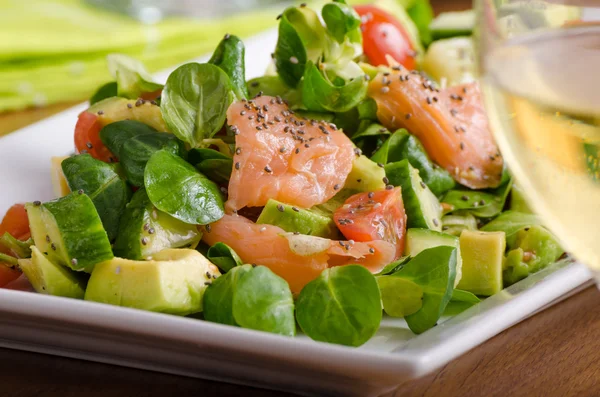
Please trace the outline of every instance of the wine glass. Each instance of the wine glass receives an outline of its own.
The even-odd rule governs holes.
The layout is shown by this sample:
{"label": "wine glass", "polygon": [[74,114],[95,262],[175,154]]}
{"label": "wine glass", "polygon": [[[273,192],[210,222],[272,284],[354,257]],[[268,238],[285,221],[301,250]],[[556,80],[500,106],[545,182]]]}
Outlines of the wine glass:
{"label": "wine glass", "polygon": [[475,35],[479,71],[492,130],[509,167],[523,191],[530,207],[542,217],[545,224],[561,241],[566,250],[591,269],[600,285],[600,0],[475,0],[477,27]]}

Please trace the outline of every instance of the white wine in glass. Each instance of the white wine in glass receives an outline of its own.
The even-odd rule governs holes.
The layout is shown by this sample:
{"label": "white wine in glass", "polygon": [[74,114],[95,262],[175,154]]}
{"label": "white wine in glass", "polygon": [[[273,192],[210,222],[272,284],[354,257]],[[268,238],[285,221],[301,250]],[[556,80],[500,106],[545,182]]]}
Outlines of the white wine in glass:
{"label": "white wine in glass", "polygon": [[492,129],[506,161],[528,200],[531,209],[542,216],[546,225],[557,235],[568,252],[590,267],[600,283],[600,0],[511,1],[505,0],[476,0],[478,16],[477,43],[480,74]]}

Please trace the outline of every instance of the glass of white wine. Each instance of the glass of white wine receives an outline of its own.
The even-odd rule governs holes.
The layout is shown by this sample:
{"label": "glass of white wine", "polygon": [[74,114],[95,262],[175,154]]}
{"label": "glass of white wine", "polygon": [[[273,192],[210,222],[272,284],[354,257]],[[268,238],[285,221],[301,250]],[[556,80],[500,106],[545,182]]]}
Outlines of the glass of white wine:
{"label": "glass of white wine", "polygon": [[485,102],[493,132],[506,161],[527,199],[529,206],[543,218],[546,225],[558,236],[566,250],[592,269],[600,286],[600,0],[475,0],[477,16],[476,40],[479,72],[483,86]]}

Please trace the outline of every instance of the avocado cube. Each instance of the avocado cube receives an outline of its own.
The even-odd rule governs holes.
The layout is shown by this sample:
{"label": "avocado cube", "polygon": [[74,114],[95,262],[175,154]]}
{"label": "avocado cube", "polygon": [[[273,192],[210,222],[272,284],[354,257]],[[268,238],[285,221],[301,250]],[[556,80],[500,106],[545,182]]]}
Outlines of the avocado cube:
{"label": "avocado cube", "polygon": [[500,291],[503,286],[502,274],[504,254],[506,246],[505,232],[488,232],[465,230],[460,234],[460,247],[462,258],[462,277],[457,288],[471,292],[477,295],[490,296]]}

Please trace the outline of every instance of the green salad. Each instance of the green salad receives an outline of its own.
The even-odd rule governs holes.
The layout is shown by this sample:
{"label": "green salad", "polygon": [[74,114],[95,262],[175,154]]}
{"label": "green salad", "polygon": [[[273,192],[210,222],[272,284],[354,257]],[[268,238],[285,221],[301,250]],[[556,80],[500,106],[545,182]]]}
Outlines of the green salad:
{"label": "green salad", "polygon": [[351,346],[363,345],[378,331],[383,315],[403,318],[416,335],[436,326],[441,317],[469,307],[558,260],[564,253],[556,239],[528,208],[520,188],[514,184],[489,129],[478,85],[473,79],[470,14],[444,14],[434,20],[427,0],[402,3],[388,0],[355,6],[336,0],[317,8],[302,5],[287,8],[279,17],[278,40],[265,76],[246,81],[244,43],[236,36],[225,35],[207,63],[187,63],[172,72],[164,85],[155,82],[138,61],[115,53],[107,58],[114,81],[99,88],[75,123],[75,156],[52,158],[52,176],[58,199],[44,203],[37,201],[11,207],[0,227],[0,286],[9,287],[21,276],[39,293],[135,308],[290,336],[300,332],[315,340]]}

